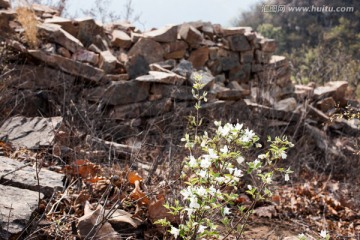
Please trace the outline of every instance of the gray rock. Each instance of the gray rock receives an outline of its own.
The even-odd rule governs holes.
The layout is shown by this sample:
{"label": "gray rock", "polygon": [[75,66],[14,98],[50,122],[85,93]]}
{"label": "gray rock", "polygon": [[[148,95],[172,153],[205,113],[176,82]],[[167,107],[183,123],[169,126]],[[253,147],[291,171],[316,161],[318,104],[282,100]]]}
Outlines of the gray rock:
{"label": "gray rock", "polygon": [[40,189],[36,177],[36,169],[31,166],[25,164],[9,158],[0,156],[0,177],[3,176],[0,180],[3,185],[9,185],[29,190],[36,191],[40,190],[42,194],[49,197],[53,194],[54,190],[61,190],[63,185],[62,181],[63,175],[46,169],[39,169],[39,179]]}
{"label": "gray rock", "polygon": [[171,42],[175,42],[177,38],[177,26],[168,26],[155,30],[147,32],[144,33],[144,37],[153,39],[154,40],[158,42],[168,43]]}
{"label": "gray rock", "polygon": [[163,61],[164,54],[164,50],[160,43],[148,38],[142,38],[129,50],[128,54],[129,58],[131,58],[135,56],[140,55],[144,56],[144,57],[149,64],[157,62]]}
{"label": "gray rock", "polygon": [[173,73],[174,72],[184,77],[188,78],[191,74],[193,70],[193,67],[191,62],[186,60],[181,60],[179,64],[173,69]]}
{"label": "gray rock", "polygon": [[185,78],[181,76],[174,73],[169,72],[151,71],[150,70],[149,75],[140,76],[136,78],[137,81],[146,82],[155,82],[169,84],[178,85],[182,85],[182,84],[185,80]]}
{"label": "gray rock", "polygon": [[132,80],[134,81],[121,81],[113,82],[108,86],[101,86],[91,90],[85,94],[87,99],[90,101],[98,102],[103,101],[104,103],[116,106],[117,105],[121,105],[143,101],[148,98],[150,86],[149,83],[145,83]]}
{"label": "gray rock", "polygon": [[39,34],[46,38],[48,40],[57,43],[61,45],[73,53],[84,48],[82,43],[77,39],[69,33],[63,30],[60,25],[54,24],[45,23],[43,24],[39,24],[38,27]]}
{"label": "gray rock", "polygon": [[150,69],[149,64],[144,56],[140,55],[136,55],[130,59],[127,65],[127,72],[128,74],[130,79],[134,79],[139,76],[148,74],[148,73]]}
{"label": "gray rock", "polygon": [[62,122],[62,117],[43,118],[41,117],[28,118],[19,116],[8,119],[0,128],[0,138],[6,136],[7,136],[10,142],[16,147],[24,147],[30,149],[36,149],[40,147],[45,147],[52,146],[55,136],[55,132],[60,126]]}
{"label": "gray rock", "polygon": [[[18,239],[22,232],[26,227],[34,210],[36,210],[38,205],[39,195],[37,192],[32,191],[9,186],[0,185],[0,239]],[[44,197],[41,193],[40,198]]]}
{"label": "gray rock", "polygon": [[68,73],[91,80],[96,81],[100,81],[102,77],[106,74],[100,69],[94,67],[87,64],[82,63],[69,59],[56,55],[48,54],[42,51],[38,50],[28,50],[29,54],[37,59],[38,59],[52,66],[54,66],[58,68],[67,73]]}
{"label": "gray rock", "polygon": [[112,73],[112,71],[116,68],[117,60],[115,56],[109,51],[104,51],[100,52],[100,62],[99,67],[104,70],[105,73]]}
{"label": "gray rock", "polygon": [[125,48],[129,48],[132,44],[130,36],[125,32],[123,31],[118,30],[114,30],[112,33],[112,42],[111,40],[112,46],[116,47]]}

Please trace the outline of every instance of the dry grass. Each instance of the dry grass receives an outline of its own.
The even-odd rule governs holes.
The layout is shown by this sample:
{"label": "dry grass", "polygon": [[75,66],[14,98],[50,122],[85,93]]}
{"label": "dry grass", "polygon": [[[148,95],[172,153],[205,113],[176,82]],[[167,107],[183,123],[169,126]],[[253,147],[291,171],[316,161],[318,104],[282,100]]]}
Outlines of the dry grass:
{"label": "dry grass", "polygon": [[38,32],[37,25],[37,21],[35,13],[30,8],[24,7],[20,7],[16,9],[17,15],[17,19],[19,22],[23,27],[25,32],[25,36],[27,41],[31,48],[32,47],[37,47],[39,43],[37,36],[37,30]]}

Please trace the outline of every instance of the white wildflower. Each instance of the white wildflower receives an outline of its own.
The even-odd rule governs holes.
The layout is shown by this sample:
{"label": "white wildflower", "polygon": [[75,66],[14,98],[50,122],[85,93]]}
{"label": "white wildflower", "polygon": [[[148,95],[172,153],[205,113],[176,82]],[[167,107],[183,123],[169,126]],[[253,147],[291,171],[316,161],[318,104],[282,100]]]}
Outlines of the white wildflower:
{"label": "white wildflower", "polygon": [[285,151],[281,151],[280,155],[281,153],[281,158],[284,159],[288,158],[287,157],[287,155]]}
{"label": "white wildflower", "polygon": [[285,176],[285,181],[289,181],[290,180],[289,176],[290,175],[286,173]]}
{"label": "white wildflower", "polygon": [[210,195],[213,196],[216,194],[217,190],[212,186],[210,186],[208,190]]}
{"label": "white wildflower", "polygon": [[252,139],[255,135],[255,134],[252,130],[246,129],[245,128],[245,132],[241,139],[242,141],[246,143],[251,141]]}
{"label": "white wildflower", "polygon": [[184,200],[185,200],[191,197],[193,194],[189,186],[188,188],[182,189],[180,192],[182,196],[183,194]]}
{"label": "white wildflower", "polygon": [[201,161],[200,166],[203,168],[209,168],[211,166],[211,162],[210,157],[209,155],[204,155],[202,160]]}
{"label": "white wildflower", "polygon": [[241,124],[237,123],[234,128],[238,131],[242,129],[243,125],[244,124]]}
{"label": "white wildflower", "polygon": [[193,196],[194,197],[190,198],[190,202],[189,207],[193,209],[197,209],[200,208],[200,205],[199,205],[197,197]]}
{"label": "white wildflower", "polygon": [[215,151],[215,150],[210,148],[208,149],[209,157],[212,159],[217,159],[218,157],[218,156]]}
{"label": "white wildflower", "polygon": [[227,145],[224,146],[224,147],[220,149],[220,153],[221,152],[225,154],[227,154],[229,150]]}
{"label": "white wildflower", "polygon": [[198,173],[198,175],[202,178],[206,178],[208,172],[205,170],[200,170]]}
{"label": "white wildflower", "polygon": [[200,196],[206,196],[207,192],[205,188],[202,186],[200,186],[197,190],[196,188],[196,193]]}
{"label": "white wildflower", "polygon": [[239,157],[238,156],[236,160],[239,165],[240,165],[245,161],[244,157],[240,156]]}
{"label": "white wildflower", "polygon": [[191,155],[189,161],[189,166],[192,168],[196,167],[198,165],[196,160],[194,156]]}
{"label": "white wildflower", "polygon": [[171,227],[170,233],[174,236],[175,239],[179,236],[180,230],[172,226]]}
{"label": "white wildflower", "polygon": [[227,215],[231,213],[230,210],[230,208],[226,207],[224,207],[223,212],[224,215]]}
{"label": "white wildflower", "polygon": [[203,233],[207,227],[202,225],[199,225],[199,227],[197,233]]}
{"label": "white wildflower", "polygon": [[236,177],[240,177],[243,176],[242,173],[243,172],[239,169],[235,168],[234,171],[233,175]]}
{"label": "white wildflower", "polygon": [[327,236],[327,231],[325,230],[321,230],[320,235],[322,238],[326,238]]}

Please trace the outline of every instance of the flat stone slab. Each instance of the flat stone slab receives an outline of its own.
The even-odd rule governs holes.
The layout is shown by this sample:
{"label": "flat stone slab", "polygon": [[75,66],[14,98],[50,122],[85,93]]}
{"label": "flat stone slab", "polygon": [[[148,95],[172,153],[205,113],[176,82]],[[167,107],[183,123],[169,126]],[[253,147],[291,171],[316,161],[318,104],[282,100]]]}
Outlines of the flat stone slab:
{"label": "flat stone slab", "polygon": [[[32,213],[37,209],[39,198],[39,196],[37,192],[25,189],[16,188],[16,187],[0,185],[0,239],[17,239],[21,233],[25,228],[27,224],[30,219]],[[39,195],[42,199],[43,194]]]}
{"label": "flat stone slab", "polygon": [[[35,191],[39,190],[38,182],[36,178],[36,169],[31,166],[25,164],[9,158],[0,156],[0,184],[18,187]],[[40,192],[47,196],[51,196],[56,189],[62,189],[63,185],[62,181],[63,175],[43,168],[44,169],[40,169],[39,176],[40,188]]]}
{"label": "flat stone slab", "polygon": [[62,117],[58,117],[46,118],[39,117],[29,118],[19,116],[8,119],[0,128],[0,138],[6,137],[15,147],[24,147],[30,149],[36,149],[40,147],[45,147],[52,146],[54,140],[55,134],[55,130],[59,128],[62,121]]}

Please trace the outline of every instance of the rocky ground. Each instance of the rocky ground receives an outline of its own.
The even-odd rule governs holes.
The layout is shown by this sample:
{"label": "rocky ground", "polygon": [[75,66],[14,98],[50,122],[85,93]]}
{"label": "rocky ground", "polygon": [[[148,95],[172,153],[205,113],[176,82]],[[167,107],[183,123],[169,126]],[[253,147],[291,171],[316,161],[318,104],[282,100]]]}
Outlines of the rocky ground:
{"label": "rocky ground", "polygon": [[[252,129],[265,141],[266,136],[286,135],[295,145],[282,165],[294,169],[290,184],[278,179],[274,182],[274,197],[257,205],[245,233],[245,239],[297,239],[297,235],[303,233],[310,239],[318,239],[320,231],[326,229],[334,239],[359,239],[360,226],[359,177],[359,101],[355,99],[347,83],[343,81],[329,82],[325,86],[307,85],[295,85],[290,81],[291,69],[285,57],[272,55],[276,48],[276,41],[260,35],[248,27],[224,28],[216,24],[201,22],[186,23],[141,33],[129,23],[114,23],[102,26],[92,19],[66,19],[58,17],[56,11],[45,6],[35,5],[29,10],[12,10],[6,0],[0,0],[0,157],[0,239],[53,239],[88,238],[94,235],[96,239],[161,239],[165,231],[152,223],[163,217],[171,218],[162,204],[176,193],[181,165],[186,153],[180,141],[185,132],[190,131],[187,116],[194,113],[194,101],[191,91],[195,73],[201,75],[204,88],[208,93],[208,103],[203,103],[199,114],[204,118],[203,129],[213,130],[213,121],[240,122]],[[247,205],[247,196],[243,195],[238,204]]]}

